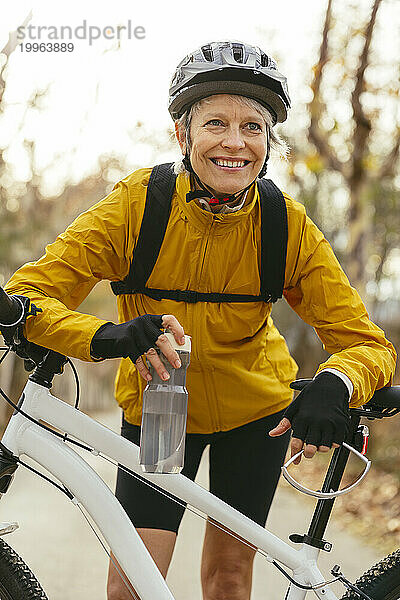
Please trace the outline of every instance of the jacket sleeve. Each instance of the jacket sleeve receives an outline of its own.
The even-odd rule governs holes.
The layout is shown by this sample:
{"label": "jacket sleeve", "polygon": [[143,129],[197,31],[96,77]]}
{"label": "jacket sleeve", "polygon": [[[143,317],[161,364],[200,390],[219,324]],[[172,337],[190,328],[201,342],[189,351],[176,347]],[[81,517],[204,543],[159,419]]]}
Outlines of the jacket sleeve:
{"label": "jacket sleeve", "polygon": [[350,406],[359,406],[367,402],[372,396],[375,390],[392,384],[396,360],[396,353],[392,344],[386,339],[383,331],[370,320],[365,307],[358,293],[350,284],[333,252],[332,248],[317,227],[305,214],[304,208],[301,213],[288,209],[289,230],[288,259],[286,274],[287,287],[283,295],[291,307],[302,319],[313,327],[321,340],[324,348],[331,356],[319,366],[317,373],[326,368],[332,368],[348,376],[354,386]]}
{"label": "jacket sleeve", "polygon": [[82,314],[75,311],[95,285],[102,279],[117,280],[125,277],[130,267],[126,259],[128,255],[129,207],[129,191],[125,182],[119,182],[108,196],[82,214],[51,244],[46,247],[45,254],[38,261],[23,265],[11,278],[5,287],[8,293],[21,294],[29,297],[34,304],[43,310],[34,317],[29,317],[25,326],[25,334],[28,339],[42,346],[82,360],[91,361],[90,350],[91,339],[97,330],[105,321],[94,316]]}

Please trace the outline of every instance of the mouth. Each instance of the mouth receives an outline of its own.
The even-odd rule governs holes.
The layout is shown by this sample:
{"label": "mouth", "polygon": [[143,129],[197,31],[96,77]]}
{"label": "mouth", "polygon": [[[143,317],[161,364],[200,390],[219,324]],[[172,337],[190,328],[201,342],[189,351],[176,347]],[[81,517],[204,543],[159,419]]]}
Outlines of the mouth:
{"label": "mouth", "polygon": [[223,169],[236,170],[234,171],[240,170],[246,167],[251,162],[248,160],[233,160],[214,158],[210,158],[211,162],[218,167]]}

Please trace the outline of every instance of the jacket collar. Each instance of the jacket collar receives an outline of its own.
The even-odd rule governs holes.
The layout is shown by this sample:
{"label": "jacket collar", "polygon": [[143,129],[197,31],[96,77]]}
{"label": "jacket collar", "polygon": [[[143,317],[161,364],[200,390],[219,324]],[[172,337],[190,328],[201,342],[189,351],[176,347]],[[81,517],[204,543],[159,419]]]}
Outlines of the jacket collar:
{"label": "jacket collar", "polygon": [[213,221],[218,223],[218,231],[224,231],[235,226],[242,224],[244,220],[248,219],[258,201],[258,190],[255,184],[250,188],[244,206],[239,210],[232,213],[218,214],[214,214],[205,210],[194,200],[189,203],[186,202],[186,195],[190,190],[190,183],[189,176],[185,174],[178,174],[176,182],[176,196],[179,207],[181,211],[190,222],[199,229],[203,230],[208,229]]}

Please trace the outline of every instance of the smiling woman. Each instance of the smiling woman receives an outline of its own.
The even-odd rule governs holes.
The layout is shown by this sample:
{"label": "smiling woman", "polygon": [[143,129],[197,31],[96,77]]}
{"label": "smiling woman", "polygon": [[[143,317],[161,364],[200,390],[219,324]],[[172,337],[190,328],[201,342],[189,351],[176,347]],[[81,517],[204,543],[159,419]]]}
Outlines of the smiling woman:
{"label": "smiling woman", "polygon": [[[392,383],[396,352],[381,330],[370,321],[360,297],[350,285],[323,234],[307,216],[304,207],[264,178],[271,144],[283,148],[273,126],[286,120],[290,103],[285,77],[278,72],[275,62],[259,48],[237,42],[218,42],[197,48],[178,65],[170,87],[169,109],[183,156],[174,173],[171,164],[139,169],[118,182],[108,196],[77,218],[37,262],[22,266],[7,284],[7,291],[29,297],[43,311],[26,323],[26,336],[32,342],[84,360],[122,357],[116,383],[116,397],[124,413],[121,435],[135,443],[139,443],[143,390],[149,375],[144,356],[164,380],[163,364],[154,349],[157,345],[173,366],[178,356],[163,333],[169,327],[178,345],[184,333],[192,336],[192,351],[187,383],[189,395],[184,475],[194,480],[204,448],[210,446],[210,491],[263,527],[272,501],[292,429],[291,454],[303,449],[307,459],[344,441],[348,427],[348,406],[368,402],[375,390]],[[184,509],[118,469],[117,496],[164,575],[168,569]],[[209,523],[206,528],[201,573],[204,600],[250,600],[254,550]],[[298,369],[271,317],[272,303],[282,295],[302,319],[313,326],[331,355],[292,404],[291,383]],[[100,279],[109,279],[118,298],[119,325],[75,311]],[[113,564],[109,565],[108,600],[119,600],[131,597]]]}

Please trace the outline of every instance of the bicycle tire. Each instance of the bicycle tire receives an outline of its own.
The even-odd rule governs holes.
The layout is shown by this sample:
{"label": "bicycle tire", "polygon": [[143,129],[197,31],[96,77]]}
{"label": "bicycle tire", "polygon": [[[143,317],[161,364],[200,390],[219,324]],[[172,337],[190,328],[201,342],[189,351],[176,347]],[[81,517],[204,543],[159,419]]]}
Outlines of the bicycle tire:
{"label": "bicycle tire", "polygon": [[0,537],[0,600],[48,600],[47,596],[32,572],[16,552],[6,543]]}
{"label": "bicycle tire", "polygon": [[[374,600],[396,600],[400,599],[400,548],[398,550],[389,555],[373,566],[360,577],[355,583],[359,589],[369,596]],[[355,592],[348,590],[341,600],[359,600],[359,596]]]}

